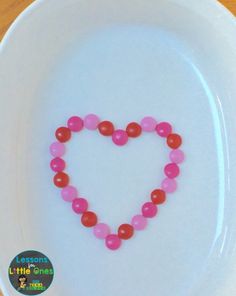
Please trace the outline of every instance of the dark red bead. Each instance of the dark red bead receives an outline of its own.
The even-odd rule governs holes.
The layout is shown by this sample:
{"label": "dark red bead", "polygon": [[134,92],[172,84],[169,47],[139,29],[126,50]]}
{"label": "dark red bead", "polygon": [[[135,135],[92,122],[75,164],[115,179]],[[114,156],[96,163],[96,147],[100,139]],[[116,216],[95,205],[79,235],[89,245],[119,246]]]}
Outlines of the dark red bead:
{"label": "dark red bead", "polygon": [[66,187],[69,183],[69,177],[66,173],[62,172],[58,172],[54,177],[54,182],[55,186],[59,187],[60,188]]}
{"label": "dark red bead", "polygon": [[94,212],[88,211],[87,211],[83,213],[81,219],[81,223],[86,227],[92,227],[96,225],[97,223],[97,216]]}
{"label": "dark red bead", "polygon": [[65,127],[60,127],[56,130],[55,135],[58,141],[63,143],[68,141],[69,139],[70,141],[71,136],[71,132],[69,128]]}
{"label": "dark red bead", "polygon": [[100,133],[105,136],[111,136],[113,134],[114,130],[114,124],[113,126],[112,122],[108,121],[103,121],[99,123],[98,128]]}
{"label": "dark red bead", "polygon": [[163,190],[159,189],[154,189],[156,190],[152,191],[151,195],[151,199],[153,203],[157,205],[157,204],[161,204],[165,202],[166,198],[166,194]]}
{"label": "dark red bead", "polygon": [[182,143],[182,139],[180,135],[176,134],[170,134],[167,138],[167,144],[170,148],[175,149],[176,149],[180,147]]}
{"label": "dark red bead", "polygon": [[118,233],[119,238],[126,240],[131,238],[133,236],[134,230],[133,226],[129,224],[123,224],[119,226]]}
{"label": "dark red bead", "polygon": [[126,131],[129,137],[135,138],[141,135],[142,130],[141,126],[137,123],[136,122],[132,122],[128,124],[126,128]]}

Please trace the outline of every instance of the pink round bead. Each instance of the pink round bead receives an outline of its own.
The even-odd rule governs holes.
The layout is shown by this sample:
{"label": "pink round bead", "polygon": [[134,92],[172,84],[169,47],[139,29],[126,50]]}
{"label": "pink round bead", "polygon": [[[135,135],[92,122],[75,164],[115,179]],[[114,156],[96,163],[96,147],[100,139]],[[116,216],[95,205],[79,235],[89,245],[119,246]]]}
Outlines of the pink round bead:
{"label": "pink round bead", "polygon": [[167,178],[163,180],[161,186],[163,190],[167,193],[171,193],[174,192],[177,188],[177,184],[175,180],[176,179],[174,179]]}
{"label": "pink round bead", "polygon": [[85,213],[83,212],[87,211],[88,207],[88,203],[86,199],[82,198],[75,198],[72,203],[72,208],[75,213],[80,214]]}
{"label": "pink round bead", "polygon": [[169,123],[165,122],[163,122],[159,123],[156,127],[156,131],[159,136],[164,137],[168,137],[168,136],[172,131],[172,127]]}
{"label": "pink round bead", "polygon": [[170,163],[166,165],[164,169],[164,171],[167,177],[172,179],[178,176],[180,172],[178,165],[174,163]]}
{"label": "pink round bead", "polygon": [[89,130],[93,130],[97,129],[98,125],[100,121],[99,117],[97,115],[93,114],[91,114],[87,115],[84,119],[84,124],[85,128],[87,128]]}
{"label": "pink round bead", "polygon": [[105,239],[110,233],[110,229],[108,225],[104,223],[98,223],[98,224],[94,226],[93,231],[94,235],[98,238],[101,239]]}
{"label": "pink round bead", "polygon": [[82,130],[83,128],[83,121],[80,117],[76,116],[74,116],[70,118],[69,119],[67,123],[68,128],[72,131],[74,132],[78,132]]}
{"label": "pink round bead", "polygon": [[144,216],[140,215],[135,215],[132,219],[131,223],[135,230],[142,230],[146,228],[147,224],[147,220]]}
{"label": "pink round bead", "polygon": [[155,216],[156,216],[158,209],[157,211],[157,206],[151,202],[149,202],[145,203],[142,207],[142,212],[143,216],[147,218],[151,218]]}
{"label": "pink round bead", "polygon": [[64,155],[65,153],[65,145],[63,143],[57,142],[55,142],[51,144],[50,148],[50,152],[52,156],[56,157],[60,157]]}
{"label": "pink round bead", "polygon": [[142,119],[141,124],[142,130],[146,132],[150,132],[154,131],[157,125],[157,121],[152,117],[146,117]]}
{"label": "pink round bead", "polygon": [[111,250],[117,250],[121,245],[121,240],[118,236],[114,234],[111,234],[107,236],[105,242],[105,243],[108,249],[109,248]]}
{"label": "pink round bead", "polygon": [[177,150],[173,150],[171,151],[169,157],[170,155],[170,160],[175,163],[178,164],[182,163],[184,161],[185,157],[183,151],[179,149],[175,149]]}
{"label": "pink round bead", "polygon": [[72,202],[78,195],[77,189],[74,187],[69,185],[69,186],[64,187],[61,191],[61,195],[63,199],[67,202]]}
{"label": "pink round bead", "polygon": [[55,172],[60,172],[64,170],[65,168],[65,161],[62,159],[58,157],[57,157],[53,159],[52,159],[50,163],[50,165],[51,169]]}
{"label": "pink round bead", "polygon": [[116,145],[121,146],[125,145],[128,141],[128,137],[127,133],[123,130],[118,130],[114,131],[114,132],[112,136],[112,140]]}

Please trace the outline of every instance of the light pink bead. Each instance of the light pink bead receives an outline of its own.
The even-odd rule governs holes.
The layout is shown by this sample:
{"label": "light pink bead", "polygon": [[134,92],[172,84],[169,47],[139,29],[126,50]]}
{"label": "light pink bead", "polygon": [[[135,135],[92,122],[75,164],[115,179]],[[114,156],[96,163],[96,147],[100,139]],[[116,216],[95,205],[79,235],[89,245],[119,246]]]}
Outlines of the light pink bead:
{"label": "light pink bead", "polygon": [[149,202],[145,203],[142,207],[142,212],[143,216],[147,218],[151,218],[155,216],[156,216],[157,212],[157,206],[151,202]]}
{"label": "light pink bead", "polygon": [[83,212],[87,211],[88,207],[88,203],[86,199],[82,198],[75,198],[72,203],[72,208],[75,213],[80,214],[85,213]]}
{"label": "light pink bead", "polygon": [[152,117],[146,117],[142,119],[141,124],[142,130],[146,132],[151,132],[155,130],[157,123],[157,121]]}
{"label": "light pink bead", "polygon": [[167,178],[163,180],[161,186],[163,190],[167,193],[171,193],[174,192],[177,188],[177,184],[175,180],[176,179],[174,179]]}
{"label": "light pink bead", "polygon": [[164,171],[167,177],[172,179],[178,176],[180,171],[178,165],[174,163],[170,163],[166,165],[164,169]]}
{"label": "light pink bead", "polygon": [[156,127],[156,131],[159,136],[163,137],[167,137],[172,131],[172,127],[169,123],[165,122],[163,122],[159,123]]}
{"label": "light pink bead", "polygon": [[125,145],[128,141],[128,137],[127,133],[123,130],[118,130],[114,131],[114,132],[112,136],[112,140],[116,145],[121,146]]}
{"label": "light pink bead", "polygon": [[98,223],[95,227],[94,225],[93,231],[94,235],[98,238],[101,239],[105,239],[110,233],[110,229],[108,225],[104,223]]}
{"label": "light pink bead", "polygon": [[135,230],[142,230],[146,228],[147,224],[147,219],[141,215],[135,215],[132,219],[131,223]]}
{"label": "light pink bead", "polygon": [[69,119],[67,123],[68,128],[72,131],[74,132],[78,132],[82,130],[83,128],[83,121],[80,117],[76,116],[74,116],[70,118]]}
{"label": "light pink bead", "polygon": [[55,142],[51,144],[50,148],[50,152],[52,156],[56,157],[60,157],[64,155],[65,153],[65,145],[63,143],[57,142]]}
{"label": "light pink bead", "polygon": [[107,236],[106,239],[105,243],[108,249],[109,248],[111,250],[117,250],[121,245],[121,240],[118,236],[114,234],[111,234]]}
{"label": "light pink bead", "polygon": [[91,114],[87,115],[84,119],[84,124],[85,128],[87,128],[89,130],[93,130],[97,129],[98,125],[100,121],[99,117],[97,115],[93,114]]}
{"label": "light pink bead", "polygon": [[53,159],[52,159],[50,163],[50,165],[51,169],[55,172],[60,172],[64,170],[65,168],[65,161],[62,159],[58,157],[57,157]]}
{"label": "light pink bead", "polygon": [[178,164],[182,163],[184,161],[185,157],[183,151],[179,149],[175,149],[177,150],[172,150],[170,153],[170,160],[175,163]]}
{"label": "light pink bead", "polygon": [[78,195],[77,189],[74,187],[69,185],[62,189],[61,194],[62,198],[67,202],[72,202]]}

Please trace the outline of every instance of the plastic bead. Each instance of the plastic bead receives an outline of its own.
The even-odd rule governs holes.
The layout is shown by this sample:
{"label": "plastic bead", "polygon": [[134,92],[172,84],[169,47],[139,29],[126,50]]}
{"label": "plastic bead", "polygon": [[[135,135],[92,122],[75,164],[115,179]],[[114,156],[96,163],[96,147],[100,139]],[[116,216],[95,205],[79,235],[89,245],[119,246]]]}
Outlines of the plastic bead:
{"label": "plastic bead", "polygon": [[142,207],[142,213],[144,217],[149,218],[154,218],[152,217],[156,216],[157,212],[157,206],[151,202],[149,202],[145,203]]}
{"label": "plastic bead", "polygon": [[75,187],[71,186],[67,186],[63,188],[61,192],[61,195],[64,200],[64,201],[68,202],[72,202],[78,195],[77,189]]}
{"label": "plastic bead", "polygon": [[86,129],[91,130],[96,130],[98,126],[99,122],[100,121],[98,116],[94,114],[91,114],[87,115],[84,119],[84,125]]}
{"label": "plastic bead", "polygon": [[97,216],[94,212],[88,211],[87,211],[83,213],[81,219],[81,223],[86,227],[92,227],[96,225],[97,223]]}
{"label": "plastic bead", "polygon": [[167,177],[172,179],[178,176],[180,171],[178,165],[174,163],[170,163],[166,165],[164,169],[164,171]]}
{"label": "plastic bead", "polygon": [[164,179],[161,186],[163,190],[167,193],[173,193],[177,188],[177,184],[175,180],[176,179],[165,178],[167,179]]}
{"label": "plastic bead", "polygon": [[170,148],[175,149],[176,149],[180,147],[182,143],[182,139],[180,135],[176,134],[170,134],[167,138],[167,144]]}
{"label": "plastic bead", "polygon": [[114,234],[111,234],[106,237],[106,241],[105,242],[108,249],[112,250],[116,250],[120,248],[121,244],[121,240],[118,236]]}
{"label": "plastic bead", "polygon": [[51,144],[50,148],[50,152],[52,156],[57,157],[62,157],[65,153],[65,145],[63,143],[57,142],[55,142]]}
{"label": "plastic bead", "polygon": [[94,225],[93,231],[94,235],[99,239],[105,239],[110,233],[110,229],[108,225],[104,223],[100,223],[95,226]]}
{"label": "plastic bead", "polygon": [[64,170],[65,168],[65,161],[62,159],[58,157],[53,159],[52,159],[50,163],[50,165],[51,169],[55,172],[60,172]]}
{"label": "plastic bead", "polygon": [[72,117],[68,120],[67,125],[70,130],[74,132],[78,132],[82,130],[84,125],[83,120],[81,118],[77,116],[74,116]]}
{"label": "plastic bead", "polygon": [[121,146],[125,145],[128,141],[128,136],[126,132],[122,130],[118,130],[114,131],[114,132],[112,136],[112,140],[116,145]]}
{"label": "plastic bead", "polygon": [[157,121],[152,117],[144,117],[141,122],[141,126],[143,131],[147,132],[151,132],[155,130],[157,123]]}
{"label": "plastic bead", "polygon": [[58,172],[54,177],[54,182],[55,186],[59,187],[60,188],[66,187],[68,185],[69,181],[69,177],[66,173],[62,172]]}
{"label": "plastic bead", "polygon": [[58,141],[63,143],[69,141],[71,137],[71,132],[69,128],[65,127],[61,127],[57,129],[55,133],[55,135]]}
{"label": "plastic bead", "polygon": [[151,199],[153,203],[157,205],[159,204],[163,204],[165,202],[166,198],[166,194],[163,190],[159,189],[155,189],[157,190],[153,190],[151,194]]}
{"label": "plastic bead", "polygon": [[130,239],[133,236],[134,230],[133,226],[129,224],[123,224],[119,226],[118,230],[118,234],[119,238],[123,239],[124,240]]}
{"label": "plastic bead", "polygon": [[129,123],[126,128],[126,133],[127,133],[129,137],[134,138],[138,137],[140,136],[142,132],[142,128],[141,127],[138,123],[134,122],[130,123]]}
{"label": "plastic bead", "polygon": [[172,150],[170,153],[170,160],[174,163],[179,164],[183,162],[185,158],[183,151],[179,149],[175,149],[177,150]]}
{"label": "plastic bead", "polygon": [[114,125],[109,121],[103,121],[99,123],[98,128],[100,133],[105,136],[111,136],[113,134],[114,130]]}
{"label": "plastic bead", "polygon": [[72,203],[72,207],[73,211],[77,214],[81,214],[87,211],[88,207],[88,203],[86,199],[82,198],[75,198]]}
{"label": "plastic bead", "polygon": [[131,223],[135,230],[142,230],[146,228],[147,224],[147,220],[144,216],[140,215],[135,215],[132,219]]}
{"label": "plastic bead", "polygon": [[159,123],[156,127],[156,130],[157,134],[161,137],[167,137],[172,131],[172,127],[169,123],[165,122],[163,122]]}

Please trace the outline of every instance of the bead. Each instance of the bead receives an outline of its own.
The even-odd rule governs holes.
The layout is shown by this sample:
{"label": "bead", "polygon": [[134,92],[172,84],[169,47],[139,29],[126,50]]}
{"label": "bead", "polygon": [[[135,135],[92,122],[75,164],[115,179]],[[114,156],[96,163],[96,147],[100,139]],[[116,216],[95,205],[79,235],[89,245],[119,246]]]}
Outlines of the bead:
{"label": "bead", "polygon": [[170,160],[174,163],[179,164],[183,162],[185,158],[183,151],[179,149],[175,149],[177,150],[173,150],[171,151],[169,157],[170,155]]}
{"label": "bead", "polygon": [[75,187],[71,186],[67,186],[63,188],[61,192],[61,195],[64,201],[68,202],[72,202],[78,195],[77,189]]}
{"label": "bead", "polygon": [[59,187],[60,188],[66,187],[68,185],[69,181],[69,177],[66,173],[62,172],[58,172],[54,177],[54,182],[55,186]]}
{"label": "bead", "polygon": [[131,223],[135,230],[142,230],[146,228],[147,224],[147,220],[144,216],[140,215],[135,215],[132,219]]}
{"label": "bead", "polygon": [[114,132],[112,136],[112,139],[113,143],[119,146],[123,146],[124,145],[128,142],[128,136],[126,132],[122,130],[118,130],[114,131]]}
{"label": "bead", "polygon": [[180,147],[182,143],[182,139],[180,135],[176,134],[170,134],[167,138],[167,144],[170,148],[175,149],[176,149]]}
{"label": "bead", "polygon": [[69,128],[65,127],[61,127],[57,129],[55,133],[55,135],[58,141],[63,143],[68,141],[71,137],[71,132]]}
{"label": "bead", "polygon": [[93,229],[93,232],[95,236],[99,239],[105,239],[110,233],[110,229],[108,225],[104,223],[100,223],[96,225],[95,225]]}
{"label": "bead", "polygon": [[167,137],[172,131],[172,127],[169,123],[165,122],[163,122],[159,123],[156,127],[156,131],[159,136],[163,137]]}
{"label": "bead", "polygon": [[50,163],[50,165],[51,169],[55,172],[60,172],[64,170],[65,168],[65,161],[62,159],[58,157],[57,157],[53,159],[52,159]]}
{"label": "bead", "polygon": [[84,125],[83,120],[81,118],[77,116],[74,116],[72,117],[68,120],[67,125],[70,130],[74,132],[78,132],[82,130]]}
{"label": "bead", "polygon": [[97,223],[97,216],[94,212],[88,211],[87,211],[83,213],[81,219],[81,223],[86,227],[92,227],[96,225]]}
{"label": "bead", "polygon": [[176,179],[174,179],[167,178],[163,180],[161,186],[161,187],[166,193],[170,193],[174,192],[177,188],[177,184],[175,180]]}
{"label": "bead", "polygon": [[114,234],[111,234],[107,236],[105,242],[105,243],[108,249],[109,248],[111,250],[117,250],[121,245],[121,240],[118,236]]}
{"label": "bead", "polygon": [[123,224],[119,226],[118,230],[118,234],[119,238],[123,239],[124,240],[130,239],[133,236],[134,230],[133,226],[129,224]]}
{"label": "bead", "polygon": [[81,214],[87,211],[88,207],[88,203],[86,199],[82,198],[75,198],[72,203],[72,207],[73,211],[77,214]]}
{"label": "bead", "polygon": [[142,207],[142,212],[143,216],[147,218],[151,218],[155,216],[156,216],[157,212],[157,206],[151,202],[149,202],[145,203]]}
{"label": "bead", "polygon": [[137,123],[136,122],[132,122],[128,124],[126,128],[126,133],[127,133],[129,137],[134,138],[135,138],[141,135],[142,130],[141,126]]}
{"label": "bead", "polygon": [[157,123],[157,121],[152,117],[144,117],[141,122],[141,126],[143,131],[147,132],[151,132],[155,130]]}
{"label": "bead", "polygon": [[114,130],[114,125],[109,121],[103,121],[99,123],[98,128],[100,133],[105,136],[111,136],[113,134]]}
{"label": "bead", "polygon": [[98,116],[94,114],[91,114],[87,115],[84,119],[84,125],[86,129],[91,130],[96,130],[98,126],[99,122],[100,121]]}
{"label": "bead", "polygon": [[52,156],[57,157],[62,157],[65,153],[65,145],[63,143],[57,142],[55,142],[51,144],[50,148],[50,152]]}
{"label": "bead", "polygon": [[164,171],[167,177],[172,179],[178,176],[180,172],[178,165],[174,163],[170,163],[166,165],[164,169]]}
{"label": "bead", "polygon": [[157,190],[153,190],[151,194],[151,199],[154,204],[160,204],[164,203],[166,199],[166,195],[164,191],[160,189],[155,189]]}

